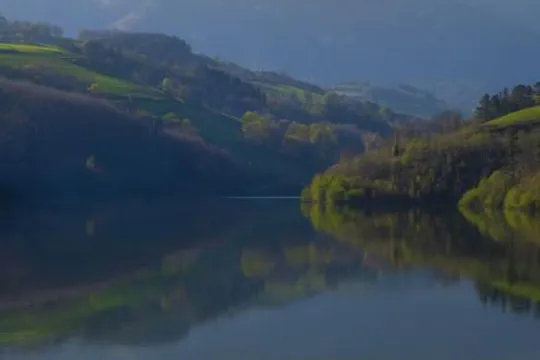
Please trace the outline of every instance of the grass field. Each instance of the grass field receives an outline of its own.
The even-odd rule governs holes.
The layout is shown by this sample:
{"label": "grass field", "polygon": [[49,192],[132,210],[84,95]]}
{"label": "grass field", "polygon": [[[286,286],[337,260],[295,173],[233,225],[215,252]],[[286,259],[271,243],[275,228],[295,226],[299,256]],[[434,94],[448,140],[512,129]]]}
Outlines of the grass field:
{"label": "grass field", "polygon": [[540,121],[540,106],[535,106],[537,107],[528,108],[520,111],[514,112],[499,118],[490,121],[485,124],[487,126],[504,127],[514,125],[514,124]]}
{"label": "grass field", "polygon": [[[71,77],[87,86],[94,83],[98,86],[93,90],[98,93],[117,95],[130,95],[155,98],[163,96],[159,90],[140,86],[136,84],[99,73],[77,65],[75,57],[69,57],[69,53],[55,46],[47,46],[20,44],[12,44],[0,43],[0,67],[5,67],[25,71],[30,74],[41,73],[51,73]],[[9,50],[11,51],[2,53],[2,50]]]}
{"label": "grass field", "polygon": [[47,45],[18,44],[6,43],[0,43],[0,52],[4,51],[17,52],[31,54],[67,54],[67,52],[59,47]]}
{"label": "grass field", "polygon": [[97,88],[95,91],[107,94],[120,95],[133,95],[153,97],[162,95],[158,90],[139,86],[135,84],[95,72],[77,65],[69,60],[48,56],[25,55],[13,54],[0,54],[0,66],[8,67],[13,69],[26,70],[30,73],[35,72],[53,72],[59,75],[72,77],[88,86],[93,83],[97,83]]}

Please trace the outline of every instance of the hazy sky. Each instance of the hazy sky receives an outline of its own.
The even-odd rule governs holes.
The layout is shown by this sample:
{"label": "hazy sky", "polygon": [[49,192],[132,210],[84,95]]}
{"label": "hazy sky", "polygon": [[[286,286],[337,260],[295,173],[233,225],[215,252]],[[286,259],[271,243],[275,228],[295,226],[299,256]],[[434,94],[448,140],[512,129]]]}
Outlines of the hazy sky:
{"label": "hazy sky", "polygon": [[[57,23],[65,27],[70,32],[74,32],[83,27],[113,27],[130,28],[140,26],[147,28],[159,27],[159,18],[163,17],[164,25],[174,31],[174,16],[180,21],[198,22],[209,27],[213,25],[207,21],[218,16],[227,17],[236,21],[244,17],[263,14],[270,17],[285,17],[292,12],[304,16],[325,15],[326,19],[335,21],[341,18],[352,19],[356,16],[364,20],[383,16],[398,17],[403,13],[414,12],[421,14],[423,8],[436,9],[440,7],[441,11],[451,3],[456,3],[474,6],[489,12],[497,12],[513,19],[519,19],[531,26],[540,29],[537,18],[540,11],[540,1],[535,0],[360,0],[216,0],[47,0],[0,0],[0,8],[5,15],[22,19],[43,20]],[[373,13],[368,18],[361,15],[366,13]],[[228,21],[222,17],[221,22]],[[223,9],[229,9],[226,13]]]}
{"label": "hazy sky", "polygon": [[177,35],[190,43],[195,51],[218,56],[252,68],[284,70],[297,77],[326,84],[353,79],[380,82],[428,83],[455,81],[461,79],[491,82],[494,89],[515,83],[536,81],[540,76],[536,59],[540,58],[540,23],[540,0],[226,0],[0,0],[0,10],[9,18],[48,21],[62,26],[68,35],[76,35],[80,29],[117,28],[128,30],[159,32]]}

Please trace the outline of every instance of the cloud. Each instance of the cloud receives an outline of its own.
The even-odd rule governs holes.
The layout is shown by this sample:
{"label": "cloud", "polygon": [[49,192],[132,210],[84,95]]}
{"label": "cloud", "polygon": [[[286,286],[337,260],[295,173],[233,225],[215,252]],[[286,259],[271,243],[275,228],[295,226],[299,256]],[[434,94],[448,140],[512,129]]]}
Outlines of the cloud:
{"label": "cloud", "polygon": [[[125,31],[133,29],[137,24],[147,17],[150,12],[154,10],[157,6],[157,0],[139,0],[135,5],[135,7],[130,10],[126,13],[113,22],[110,26],[112,28]],[[116,5],[123,0],[97,0],[104,6],[109,6]]]}
{"label": "cloud", "polygon": [[139,22],[144,18],[144,14],[136,11],[132,11],[118,19],[114,21],[111,25],[112,28],[124,31],[130,30],[131,29]]}
{"label": "cloud", "polygon": [[96,2],[101,6],[104,7],[110,7],[116,5],[122,1],[116,0],[93,0]]}

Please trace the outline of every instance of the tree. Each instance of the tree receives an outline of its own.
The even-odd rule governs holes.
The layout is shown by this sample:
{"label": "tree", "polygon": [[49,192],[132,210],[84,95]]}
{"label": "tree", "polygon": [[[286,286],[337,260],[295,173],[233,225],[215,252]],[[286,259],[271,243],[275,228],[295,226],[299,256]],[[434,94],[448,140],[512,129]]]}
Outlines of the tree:
{"label": "tree", "polygon": [[314,144],[335,144],[337,141],[337,137],[334,129],[332,125],[328,124],[312,124],[309,126],[310,138],[310,142]]}
{"label": "tree", "polygon": [[181,131],[184,133],[191,135],[198,135],[198,131],[196,127],[192,124],[191,120],[184,118],[181,122]]}
{"label": "tree", "polygon": [[310,135],[311,135],[310,128],[308,125],[296,123],[297,122],[292,122],[289,126],[285,134],[285,138],[288,139],[293,140],[310,143],[311,142]]}
{"label": "tree", "polygon": [[87,169],[92,170],[96,170],[96,159],[94,155],[90,155],[87,159],[86,161],[86,165]]}
{"label": "tree", "polygon": [[88,91],[92,93],[97,92],[99,91],[99,87],[100,88],[98,83],[94,82],[90,84],[88,88]]}
{"label": "tree", "polygon": [[380,116],[381,116],[383,120],[387,121],[391,120],[394,114],[393,113],[391,109],[385,106],[381,106],[381,107],[378,112]]}
{"label": "tree", "polygon": [[269,121],[265,119],[257,113],[255,112],[248,111],[241,117],[242,129],[245,137],[250,138],[254,140],[260,141],[265,140],[270,136],[270,132],[271,128]]}
{"label": "tree", "polygon": [[535,102],[536,105],[540,105],[540,81],[536,83],[534,87],[535,94],[534,98]]}
{"label": "tree", "polygon": [[9,25],[9,21],[4,16],[0,15],[0,30],[5,30],[7,29]]}
{"label": "tree", "polygon": [[163,91],[169,92],[173,90],[173,83],[171,79],[169,78],[164,78],[162,81],[162,87],[161,85]]}
{"label": "tree", "polygon": [[392,156],[395,157],[399,157],[401,154],[400,140],[400,136],[399,132],[396,131],[394,135],[394,143],[392,147]]}
{"label": "tree", "polygon": [[480,100],[474,112],[475,118],[480,122],[485,122],[491,120],[490,107],[491,109],[491,98],[489,94],[484,94]]}
{"label": "tree", "polygon": [[170,112],[162,116],[162,120],[167,121],[172,121],[179,120],[179,116],[172,112]]}
{"label": "tree", "polygon": [[513,88],[511,95],[512,102],[515,104],[515,109],[512,110],[515,111],[533,106],[534,104],[534,92],[532,87],[520,84]]}
{"label": "tree", "polygon": [[534,90],[536,94],[540,94],[540,81],[539,81],[537,82],[536,82],[534,86]]}
{"label": "tree", "polygon": [[314,99],[313,94],[309,91],[305,90],[307,91],[304,91],[304,107],[308,112],[312,110],[314,103]]}
{"label": "tree", "polygon": [[463,117],[460,111],[448,110],[434,116],[432,120],[440,126],[442,133],[452,132],[460,128],[463,122]]}

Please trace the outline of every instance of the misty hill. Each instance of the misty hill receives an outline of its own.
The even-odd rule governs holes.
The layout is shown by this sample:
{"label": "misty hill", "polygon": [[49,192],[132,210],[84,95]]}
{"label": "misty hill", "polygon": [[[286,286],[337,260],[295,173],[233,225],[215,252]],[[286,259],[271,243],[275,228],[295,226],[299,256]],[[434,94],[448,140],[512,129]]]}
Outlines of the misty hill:
{"label": "misty hill", "polygon": [[395,87],[356,82],[348,82],[331,87],[333,91],[365,101],[371,101],[383,106],[389,107],[396,111],[426,117],[432,116],[443,112],[452,109],[452,106],[437,98],[430,92],[408,85],[400,85]]}
{"label": "misty hill", "polygon": [[60,24],[72,35],[82,28],[112,27],[177,34],[192,44],[195,50],[227,59],[248,67],[283,70],[296,77],[307,79],[326,85],[357,79],[387,84],[410,84],[436,91],[436,96],[471,109],[477,96],[476,83],[481,92],[491,91],[520,82],[532,82],[538,74],[536,60],[540,53],[538,47],[533,46],[539,39],[540,27],[533,14],[540,13],[538,2],[528,0],[500,1],[397,0],[349,0],[306,2],[236,0],[224,2],[216,0],[188,0],[180,2],[168,0],[140,1],[104,1],[84,0],[75,5],[66,0],[50,0],[46,4],[36,0],[0,0],[0,5],[7,16],[37,20],[45,20]]}

